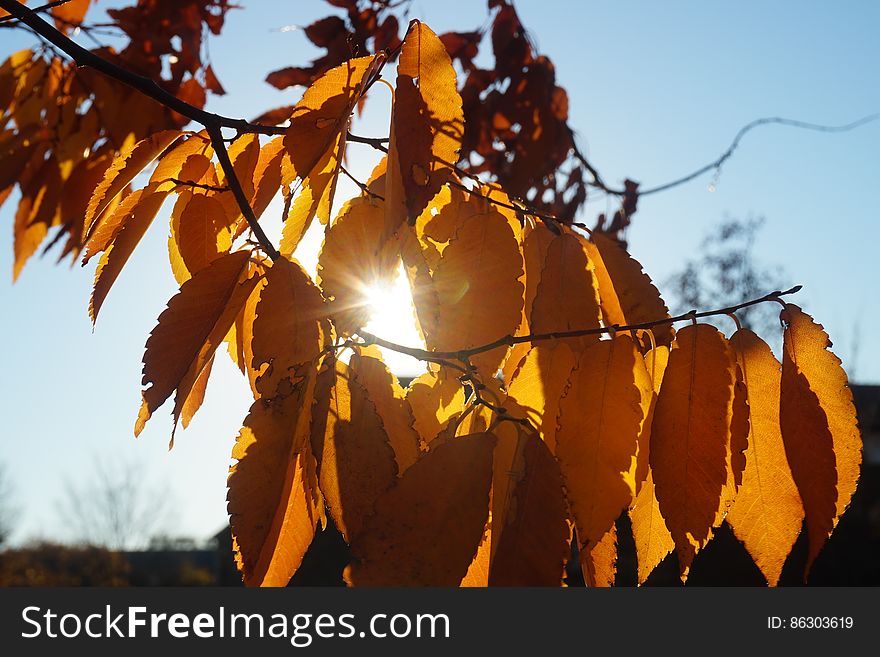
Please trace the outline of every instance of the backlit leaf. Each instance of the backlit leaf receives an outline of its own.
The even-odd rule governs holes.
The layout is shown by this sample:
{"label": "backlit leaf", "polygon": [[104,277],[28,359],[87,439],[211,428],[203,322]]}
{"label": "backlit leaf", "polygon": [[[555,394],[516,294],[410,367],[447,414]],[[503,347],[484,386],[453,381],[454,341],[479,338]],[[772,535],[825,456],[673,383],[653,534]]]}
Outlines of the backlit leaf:
{"label": "backlit leaf", "polygon": [[488,514],[495,437],[489,432],[455,438],[436,446],[406,471],[396,484],[377,500],[375,514],[366,520],[360,538],[352,545],[353,561],[346,571],[346,580],[350,585],[373,586],[457,586],[465,575],[479,546]]}
{"label": "backlit leaf", "polygon": [[654,412],[650,449],[650,463],[661,513],[675,542],[682,580],[686,578],[694,556],[710,539],[722,502],[721,491],[727,480],[727,445],[733,395],[735,363],[723,335],[709,324],[696,324],[680,329],[673,345]]}
{"label": "backlit leaf", "polygon": [[809,541],[809,552],[805,572],[805,577],[814,560],[851,500],[859,477],[862,443],[856,420],[856,414],[846,376],[839,359],[828,349],[831,343],[824,329],[794,304],[786,304],[780,316],[785,325],[780,407],[780,420],[786,455],[803,504]]}
{"label": "backlit leaf", "polygon": [[236,441],[232,456],[238,462],[231,467],[228,482],[228,505],[237,563],[247,586],[285,586],[299,566],[314,534],[320,507],[314,460],[308,438],[310,415],[316,374],[310,364],[298,370],[279,384],[272,397],[258,399],[253,404]]}
{"label": "backlit leaf", "polygon": [[749,429],[745,467],[736,501],[725,519],[737,537],[741,540],[770,585],[776,586],[784,563],[800,531],[804,515],[803,507],[786,458],[780,424],[780,402],[781,370],[780,365],[765,342],[749,329],[740,329],[731,337],[730,342],[736,356],[748,397]]}
{"label": "backlit leaf", "polygon": [[608,532],[621,512],[628,507],[635,493],[634,474],[638,441],[643,415],[640,392],[635,383],[634,368],[643,361],[631,338],[621,334],[610,340],[597,342],[579,354],[577,364],[570,377],[570,384],[560,402],[556,450],[581,545],[597,542]]}

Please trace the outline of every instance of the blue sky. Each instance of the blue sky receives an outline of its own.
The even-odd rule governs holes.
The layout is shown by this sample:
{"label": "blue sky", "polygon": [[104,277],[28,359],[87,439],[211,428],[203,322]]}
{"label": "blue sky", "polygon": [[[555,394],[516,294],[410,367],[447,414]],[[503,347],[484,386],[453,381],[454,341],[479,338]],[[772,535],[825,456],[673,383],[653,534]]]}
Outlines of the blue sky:
{"label": "blue sky", "polygon": [[[539,48],[556,62],[558,79],[570,95],[571,122],[591,160],[611,184],[630,176],[649,186],[672,180],[718,157],[741,126],[760,116],[782,116],[816,123],[841,124],[880,110],[879,2],[693,2],[520,0],[516,5]],[[171,534],[206,538],[225,523],[225,479],[232,443],[250,402],[249,392],[225,359],[218,359],[203,408],[169,453],[167,446],[170,422],[163,408],[137,441],[131,432],[139,403],[140,365],[144,342],[157,317],[176,288],[167,265],[166,230],[158,220],[110,295],[94,334],[86,312],[94,267],[55,267],[51,259],[30,261],[17,284],[11,285],[13,197],[0,211],[0,292],[3,310],[0,339],[6,350],[0,384],[0,412],[4,421],[2,463],[11,477],[20,511],[16,539],[65,537],[56,509],[65,493],[64,482],[88,479],[94,460],[142,463],[146,478],[162,488],[177,510],[161,526]],[[726,216],[767,218],[755,251],[762,264],[784,267],[791,282],[805,285],[797,301],[827,327],[838,353],[857,382],[880,382],[880,347],[871,332],[880,322],[875,286],[880,232],[874,195],[879,175],[880,121],[850,133],[830,135],[778,127],[762,127],[747,136],[710,193],[711,176],[643,200],[629,236],[631,249],[654,279],[662,282],[695,252],[705,233]],[[286,25],[306,25],[329,11],[320,0],[278,3],[241,0],[246,9],[231,13],[223,36],[211,40],[212,63],[230,95],[212,99],[209,108],[229,115],[252,116],[267,108],[294,102],[299,94],[274,91],[262,81],[268,70],[305,62],[318,54],[300,32],[275,30]],[[486,23],[485,4],[480,0],[413,1],[413,14],[438,31],[475,28]],[[358,132],[377,135],[386,130],[387,99],[376,96]],[[2,33],[3,55],[33,42],[24,35]],[[584,221],[607,209],[605,200],[588,203]],[[350,153],[355,171],[366,171],[373,162]]]}

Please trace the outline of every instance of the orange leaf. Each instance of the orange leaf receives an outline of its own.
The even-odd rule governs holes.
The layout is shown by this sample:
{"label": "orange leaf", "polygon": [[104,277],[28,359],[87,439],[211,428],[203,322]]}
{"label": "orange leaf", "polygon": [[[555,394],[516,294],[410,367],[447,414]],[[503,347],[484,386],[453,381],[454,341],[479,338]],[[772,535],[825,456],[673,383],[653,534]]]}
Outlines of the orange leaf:
{"label": "orange leaf", "polygon": [[488,581],[491,586],[560,586],[568,553],[570,532],[566,520],[567,511],[559,466],[545,444],[534,434],[522,434],[521,457],[516,462],[521,466],[515,473],[506,518],[492,523],[492,558]]}
{"label": "orange leaf", "polygon": [[552,453],[556,454],[557,444],[557,420],[559,412],[559,403],[576,363],[575,355],[567,343],[544,342],[539,343],[531,349],[515,374],[509,388],[509,396],[523,408],[529,421],[538,429],[541,437]]}
{"label": "orange leaf", "polygon": [[418,459],[420,454],[419,448],[420,438],[414,427],[414,416],[404,390],[400,385],[396,377],[383,362],[380,351],[375,347],[366,347],[353,354],[350,363],[350,369],[359,384],[363,387],[376,409],[395,455],[398,472],[402,473]]}
{"label": "orange leaf", "polygon": [[95,190],[87,209],[85,223],[88,229],[88,237],[92,234],[96,227],[94,223],[109,204],[140,172],[156,159],[159,155],[180,138],[181,132],[174,130],[166,130],[154,134],[149,137],[138,142],[130,149],[121,153],[113,162],[108,169],[102,181]]}
{"label": "orange leaf", "polygon": [[420,437],[422,445],[427,446],[446,428],[450,421],[463,411],[465,400],[463,387],[452,374],[443,369],[439,373],[427,372],[416,378],[407,389],[405,397],[411,408],[414,419],[414,426]]}
{"label": "orange leaf", "polygon": [[[650,278],[643,270],[641,264],[637,261],[615,240],[598,232],[594,232],[589,240],[583,243],[595,267],[602,311],[606,325],[624,325],[658,320],[669,316],[668,309]],[[671,323],[653,327],[656,343],[660,345],[670,345],[674,334]]]}
{"label": "orange leaf", "polygon": [[298,568],[313,537],[321,506],[315,472],[315,464],[308,437],[316,373],[310,364],[294,372],[280,383],[271,398],[258,399],[253,404],[234,446],[232,456],[238,462],[231,467],[228,482],[228,505],[237,563],[247,586],[285,586]]}
{"label": "orange leaf", "polygon": [[256,306],[252,340],[253,366],[256,371],[267,365],[255,382],[257,391],[263,396],[271,396],[279,383],[290,376],[290,370],[304,364],[316,361],[323,348],[326,335],[324,303],[317,288],[299,264],[280,257],[274,261],[266,276],[266,282]]}
{"label": "orange leaf", "polygon": [[203,269],[220,256],[228,252],[232,244],[229,228],[230,222],[223,205],[214,197],[201,194],[192,194],[186,204],[171,223],[171,230],[184,266],[186,270],[186,280],[192,275]]}
{"label": "orange leaf", "polygon": [[139,434],[154,411],[160,407],[175,389],[179,389],[175,413],[175,420],[198,376],[226,334],[255,282],[252,278],[240,284],[240,279],[246,271],[250,252],[238,251],[219,258],[184,284],[162,313],[146,344],[143,372],[143,385],[148,387],[142,393],[143,401],[135,427],[135,435]]}
{"label": "orange leaf", "polygon": [[[130,194],[114,213],[123,215],[119,222],[119,229],[105,248],[95,273],[94,287],[89,304],[89,314],[94,324],[105,299],[109,291],[152,222],[162,205],[167,194],[163,192],[152,193],[149,187]],[[96,233],[92,238],[98,238],[100,233]]]}
{"label": "orange leaf", "polygon": [[614,585],[616,575],[618,554],[617,547],[617,533],[616,526],[612,525],[608,532],[597,542],[592,542],[582,547],[579,553],[579,559],[585,583],[589,587],[610,587]]}
{"label": "orange leaf", "polygon": [[859,477],[862,444],[847,378],[839,359],[827,349],[832,345],[823,328],[794,304],[786,304],[780,316],[785,324],[780,409],[782,436],[788,461],[804,507],[809,543],[809,551],[805,572],[805,578],[814,560],[851,500]]}
{"label": "orange leaf", "polygon": [[436,446],[406,471],[396,484],[377,500],[375,514],[367,519],[360,537],[352,546],[353,561],[344,574],[349,585],[384,586],[457,586],[466,574],[480,543],[488,514],[495,437],[490,433],[479,433],[452,439]]}
{"label": "orange leaf", "polygon": [[804,515],[803,507],[786,458],[780,424],[780,398],[781,378],[780,365],[765,342],[749,329],[740,329],[731,337],[730,342],[736,356],[748,397],[749,428],[745,467],[736,500],[725,520],[742,543],[772,587],[777,583],[785,561],[800,531]]}
{"label": "orange leaf", "polygon": [[423,23],[415,23],[404,40],[397,69],[398,74],[392,118],[386,189],[386,236],[390,236],[405,220],[412,225],[447,179],[450,170],[457,162],[464,126],[462,100],[458,93],[455,72],[442,41]]}
{"label": "orange leaf", "polygon": [[[529,317],[530,332],[536,334],[599,328],[601,316],[598,293],[594,269],[582,245],[582,241],[572,234],[564,233],[555,237],[550,241]],[[598,341],[600,336],[596,334],[569,340],[575,350],[579,344],[582,349]]]}
{"label": "orange leaf", "polygon": [[384,219],[382,207],[366,199],[358,199],[348,205],[346,211],[328,227],[318,260],[318,282],[329,305],[337,332],[342,335],[349,335],[361,328],[369,321],[368,290],[374,286],[389,286],[397,275],[398,259],[393,242],[382,242],[381,230]]}
{"label": "orange leaf", "polygon": [[[336,361],[332,385],[327,390],[330,396],[323,435],[312,434],[317,455],[319,450],[319,481],[321,490],[335,524],[348,542],[356,540],[367,516],[372,513],[377,497],[394,484],[397,474],[395,456],[379,414],[366,389],[361,385],[353,371],[342,362]],[[319,399],[317,408],[321,408],[323,402]]]}
{"label": "orange leaf", "polygon": [[618,334],[614,339],[597,342],[580,353],[577,364],[570,378],[570,384],[560,401],[556,450],[581,545],[600,541],[613,525],[620,513],[628,507],[635,493],[634,474],[639,433],[644,419],[640,393],[635,383],[634,368],[644,363],[629,335]]}
{"label": "orange leaf", "polygon": [[695,555],[710,539],[721,505],[721,491],[727,480],[727,445],[734,385],[734,362],[725,338],[712,325],[696,324],[681,329],[676,336],[654,412],[650,450],[650,463],[661,513],[674,540],[679,559],[681,578],[685,580]]}
{"label": "orange leaf", "polygon": [[[463,349],[478,346],[515,332],[521,320],[523,299],[522,262],[518,244],[505,217],[499,213],[473,202],[460,204],[461,222],[433,273],[431,284],[439,301],[437,308],[439,323],[434,335],[426,331],[426,341],[429,348],[442,351]],[[481,370],[494,374],[506,354],[506,348],[500,348],[474,356],[472,361]],[[419,315],[430,310],[420,306],[421,295],[413,294]]]}

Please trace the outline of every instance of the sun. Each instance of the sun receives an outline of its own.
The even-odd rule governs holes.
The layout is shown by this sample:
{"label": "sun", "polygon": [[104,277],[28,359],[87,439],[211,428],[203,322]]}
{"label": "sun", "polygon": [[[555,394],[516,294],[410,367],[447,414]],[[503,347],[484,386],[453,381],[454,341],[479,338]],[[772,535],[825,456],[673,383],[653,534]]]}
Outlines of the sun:
{"label": "sun", "polygon": [[[401,345],[416,347],[425,347],[416,327],[415,313],[410,288],[401,263],[396,277],[392,284],[367,286],[364,291],[365,302],[369,311],[370,319],[364,329],[370,333]],[[408,356],[386,349],[382,349],[384,359],[389,368],[399,377],[413,377],[425,371],[424,364]]]}

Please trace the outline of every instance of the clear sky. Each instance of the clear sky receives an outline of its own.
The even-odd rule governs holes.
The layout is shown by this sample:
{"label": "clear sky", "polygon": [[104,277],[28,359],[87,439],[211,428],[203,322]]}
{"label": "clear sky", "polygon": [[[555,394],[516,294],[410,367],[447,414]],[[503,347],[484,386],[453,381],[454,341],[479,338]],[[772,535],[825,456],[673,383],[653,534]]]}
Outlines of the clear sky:
{"label": "clear sky", "polygon": [[[540,50],[554,59],[559,81],[570,93],[571,124],[579,131],[582,146],[607,181],[618,184],[627,175],[649,187],[678,177],[718,157],[742,125],[761,116],[782,116],[816,123],[841,124],[880,110],[880,3],[811,1],[739,2],[520,0],[516,5]],[[232,444],[250,401],[249,391],[225,358],[218,359],[203,408],[169,453],[167,449],[170,421],[167,408],[157,413],[137,441],[131,433],[139,402],[141,356],[146,337],[176,287],[167,265],[166,230],[160,217],[110,294],[94,334],[86,311],[94,269],[55,267],[51,258],[32,260],[13,287],[11,231],[15,197],[0,210],[1,343],[5,351],[0,382],[3,451],[0,458],[13,482],[20,511],[16,540],[65,537],[57,508],[65,493],[64,481],[86,482],[96,460],[143,463],[145,476],[162,490],[177,510],[161,524],[166,532],[203,539],[225,523],[225,479]],[[762,127],[747,136],[710,193],[710,177],[643,200],[629,235],[631,250],[655,280],[663,281],[694,253],[705,233],[726,216],[767,218],[755,251],[762,264],[784,267],[791,282],[805,285],[797,300],[825,326],[854,381],[880,383],[880,343],[871,336],[880,322],[880,306],[875,300],[880,238],[875,197],[879,177],[880,121],[850,133],[830,135],[778,127]],[[299,31],[276,28],[307,24],[330,11],[320,0],[283,3],[240,0],[245,10],[231,12],[224,34],[209,44],[214,67],[230,95],[211,99],[209,109],[244,117],[297,100],[298,92],[277,92],[262,81],[269,70],[304,63],[318,54]],[[413,13],[437,31],[474,29],[487,21],[483,0],[413,1]],[[368,107],[361,134],[387,134],[387,99],[377,94]],[[0,33],[2,55],[32,43],[24,34]],[[589,223],[607,205],[604,200],[589,203],[583,217]],[[350,150],[353,169],[362,173],[373,164]],[[314,253],[303,255],[304,264],[314,263]]]}

